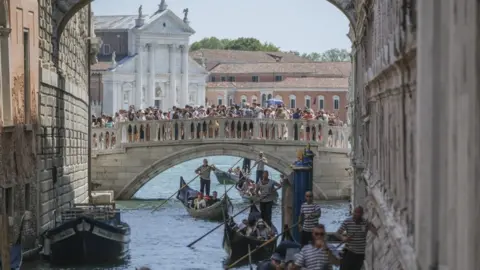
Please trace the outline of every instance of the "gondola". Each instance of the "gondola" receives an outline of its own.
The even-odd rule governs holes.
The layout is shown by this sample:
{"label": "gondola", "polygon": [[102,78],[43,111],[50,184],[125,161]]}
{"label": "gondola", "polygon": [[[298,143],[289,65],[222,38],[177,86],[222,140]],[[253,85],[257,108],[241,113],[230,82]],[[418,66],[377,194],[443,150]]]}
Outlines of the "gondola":
{"label": "gondola", "polygon": [[[260,200],[260,196],[256,195],[251,195],[247,194],[244,192],[240,190],[239,191],[240,195],[243,201],[247,203],[250,203],[257,202]],[[276,204],[278,203],[279,195],[278,191],[275,191],[275,193],[276,195],[274,200],[273,203]]]}
{"label": "gondola", "polygon": [[[235,228],[236,224],[232,218],[225,225],[223,244],[223,249],[227,252],[228,256],[227,262],[232,263],[248,254],[248,249],[253,250],[267,241],[244,235]],[[276,248],[276,241],[272,241],[271,243],[267,244],[251,255],[252,262],[257,262],[269,258]],[[250,223],[255,223],[260,217],[260,213],[255,204],[251,204],[250,211],[248,219]],[[276,235],[278,232],[274,225],[271,228]],[[249,262],[247,257],[246,259],[240,262],[240,264]]]}
{"label": "gondola", "polygon": [[105,205],[93,204],[79,204],[64,210],[60,213],[61,220],[57,226],[44,234],[42,255],[53,264],[68,265],[114,262],[121,262],[127,257],[129,249],[130,235],[130,226],[120,220],[120,212],[116,209],[114,203],[104,204]]}
{"label": "gondola", "polygon": [[221,200],[208,207],[202,209],[196,210],[190,206],[190,202],[194,200],[199,192],[195,190],[188,186],[182,176],[180,179],[180,189],[177,194],[177,199],[180,200],[187,211],[192,217],[207,220],[218,221],[223,220],[228,217],[228,210],[232,205],[227,195],[223,196]]}
{"label": "gondola", "polygon": [[217,179],[220,184],[228,185],[232,185],[237,183],[239,180],[239,176],[231,172],[226,172],[222,170],[216,169],[215,168],[214,173]]}
{"label": "gondola", "polygon": [[[10,248],[10,270],[18,270],[21,268],[23,260],[22,241],[22,235],[25,222],[26,221],[32,219],[31,212],[27,211],[26,211],[24,215],[22,217],[19,230],[19,234],[16,240],[12,246]],[[0,270],[2,269],[2,265],[1,256],[0,257]]]}

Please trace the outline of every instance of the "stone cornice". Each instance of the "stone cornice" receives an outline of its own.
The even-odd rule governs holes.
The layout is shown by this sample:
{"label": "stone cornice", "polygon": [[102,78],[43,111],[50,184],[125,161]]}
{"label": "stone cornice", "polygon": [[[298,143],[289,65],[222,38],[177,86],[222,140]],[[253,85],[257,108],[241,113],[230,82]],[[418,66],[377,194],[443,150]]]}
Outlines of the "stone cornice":
{"label": "stone cornice", "polygon": [[11,32],[11,28],[0,27],[0,37],[9,37],[9,36]]}

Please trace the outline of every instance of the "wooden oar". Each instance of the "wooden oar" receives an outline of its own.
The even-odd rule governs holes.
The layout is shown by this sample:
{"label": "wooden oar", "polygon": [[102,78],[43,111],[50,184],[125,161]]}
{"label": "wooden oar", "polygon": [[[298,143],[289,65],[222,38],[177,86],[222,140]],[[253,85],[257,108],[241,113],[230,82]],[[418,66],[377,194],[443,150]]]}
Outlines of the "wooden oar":
{"label": "wooden oar", "polygon": [[203,170],[195,177],[175,192],[163,202],[158,206],[153,209],[152,212],[153,214],[156,211],[165,204],[174,196],[180,191],[184,188],[186,187],[200,176],[201,173],[212,167],[212,165],[211,165],[207,168]]}
{"label": "wooden oar", "polygon": [[237,264],[242,261],[246,258],[251,256],[251,255],[265,246],[277,240],[280,236],[289,231],[293,228],[297,226],[298,226],[299,222],[298,222],[292,226],[276,236],[265,242],[261,245],[257,247],[252,251],[249,250],[249,253],[238,259],[238,260],[226,267],[226,269],[228,269],[232,268]]}
{"label": "wooden oar", "polygon": [[250,270],[253,270],[252,261],[251,251],[250,244],[248,244],[248,252],[249,262]]}
{"label": "wooden oar", "polygon": [[[192,246],[210,234],[217,229],[224,225],[227,222],[223,222],[221,223],[206,233],[205,234],[189,244],[187,247],[191,247]],[[237,216],[242,213],[248,209],[253,205],[259,202],[263,199],[270,195],[271,194],[268,194],[251,203],[248,206],[241,210],[231,217],[232,218],[236,217]],[[275,189],[273,190],[276,191],[282,187]]]}

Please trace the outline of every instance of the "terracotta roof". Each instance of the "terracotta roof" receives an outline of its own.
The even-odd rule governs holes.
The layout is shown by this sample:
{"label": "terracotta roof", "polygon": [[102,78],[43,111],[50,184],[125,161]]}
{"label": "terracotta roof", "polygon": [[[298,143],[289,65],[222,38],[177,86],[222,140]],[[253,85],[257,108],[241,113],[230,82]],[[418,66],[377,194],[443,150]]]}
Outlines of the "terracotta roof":
{"label": "terracotta roof", "polygon": [[289,77],[282,81],[278,82],[209,82],[207,85],[208,88],[234,88],[238,89],[253,88],[344,88],[344,89],[349,87],[349,78],[329,78],[311,77],[301,78]]}
{"label": "terracotta roof", "polygon": [[299,63],[288,63],[281,62],[277,63],[258,63],[236,64],[220,64],[211,70],[211,74],[270,74],[274,73],[279,74],[292,73],[296,73],[338,77],[338,76],[347,77],[350,75],[351,66],[351,62],[321,62]]}
{"label": "terracotta roof", "polygon": [[277,62],[278,60],[282,62],[313,62],[310,60],[296,55],[292,53],[282,52],[274,52],[252,51],[224,50],[204,49],[200,49],[189,53],[193,59],[201,59],[203,56],[206,60],[207,70],[214,68],[217,64],[222,63],[248,63],[271,62]]}

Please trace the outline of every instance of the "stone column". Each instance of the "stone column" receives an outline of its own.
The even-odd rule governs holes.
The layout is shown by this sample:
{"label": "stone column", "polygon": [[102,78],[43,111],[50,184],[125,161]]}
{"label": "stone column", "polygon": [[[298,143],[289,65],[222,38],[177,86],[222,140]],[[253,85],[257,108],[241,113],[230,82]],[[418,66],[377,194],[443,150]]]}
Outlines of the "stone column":
{"label": "stone column", "polygon": [[104,79],[103,84],[104,93],[103,106],[103,113],[106,115],[111,115],[113,116],[116,111],[115,110],[115,99],[116,101],[114,94],[115,93],[114,88],[114,83],[112,79],[108,79],[108,80]]}
{"label": "stone column", "polygon": [[177,45],[175,44],[171,44],[169,45],[170,61],[170,86],[168,104],[168,108],[172,108],[172,107],[177,105],[177,92],[176,87],[177,89],[176,80],[176,51]]}
{"label": "stone column", "polygon": [[114,90],[116,93],[117,97],[116,101],[117,105],[116,111],[123,109],[123,103],[124,97],[123,92],[121,86],[121,82],[115,82],[114,89]]}
{"label": "stone column", "polygon": [[0,57],[1,65],[0,63],[1,81],[1,85],[0,90],[2,102],[2,114],[3,122],[4,126],[12,125],[13,123],[12,98],[10,84],[10,64],[9,60],[10,56],[9,45],[9,37],[11,30],[10,28],[0,28]]}
{"label": "stone column", "polygon": [[188,104],[188,92],[189,84],[188,86],[189,80],[189,56],[188,52],[189,50],[189,46],[187,45],[183,45],[182,48],[182,72],[181,85],[181,89],[179,99],[179,104],[182,108],[183,107]]}
{"label": "stone column", "polygon": [[144,49],[143,44],[142,44],[138,40],[136,45],[137,47],[136,65],[135,84],[136,86],[134,96],[134,101],[135,109],[139,109],[142,108],[143,90],[143,74],[144,70],[143,65],[143,53]]}
{"label": "stone column", "polygon": [[155,52],[156,48],[155,44],[149,44],[149,76],[148,83],[147,96],[145,99],[146,107],[153,106],[154,106],[155,102],[155,77],[156,73],[155,64]]}
{"label": "stone column", "polygon": [[205,84],[203,83],[199,84],[198,83],[197,89],[199,97],[200,95],[200,100],[198,101],[198,105],[205,105],[205,97],[206,93],[205,92]]}

